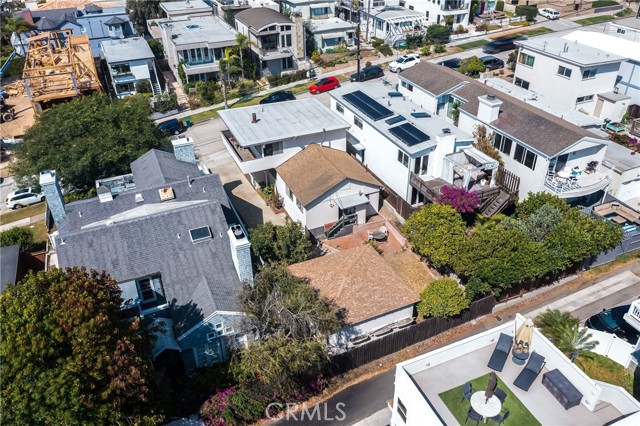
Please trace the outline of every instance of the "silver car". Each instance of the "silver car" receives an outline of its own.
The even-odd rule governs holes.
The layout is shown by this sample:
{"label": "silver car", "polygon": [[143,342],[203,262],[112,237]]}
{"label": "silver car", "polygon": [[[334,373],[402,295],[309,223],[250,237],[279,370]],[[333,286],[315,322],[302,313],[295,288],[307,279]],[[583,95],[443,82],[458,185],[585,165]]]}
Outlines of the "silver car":
{"label": "silver car", "polygon": [[8,194],[6,201],[7,208],[12,209],[17,209],[42,202],[45,200],[44,194],[35,190],[35,188],[25,188],[14,191]]}

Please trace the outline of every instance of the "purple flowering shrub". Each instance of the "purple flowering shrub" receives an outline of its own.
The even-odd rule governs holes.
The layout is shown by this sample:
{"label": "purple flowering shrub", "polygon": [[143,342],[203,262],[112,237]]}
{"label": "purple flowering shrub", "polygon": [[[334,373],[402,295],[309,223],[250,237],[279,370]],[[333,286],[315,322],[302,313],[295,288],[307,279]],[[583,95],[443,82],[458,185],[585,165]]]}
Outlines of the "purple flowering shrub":
{"label": "purple flowering shrub", "polygon": [[439,195],[436,201],[441,204],[449,205],[455,209],[458,213],[474,213],[480,206],[480,197],[476,191],[468,191],[463,188],[452,186],[443,186]]}

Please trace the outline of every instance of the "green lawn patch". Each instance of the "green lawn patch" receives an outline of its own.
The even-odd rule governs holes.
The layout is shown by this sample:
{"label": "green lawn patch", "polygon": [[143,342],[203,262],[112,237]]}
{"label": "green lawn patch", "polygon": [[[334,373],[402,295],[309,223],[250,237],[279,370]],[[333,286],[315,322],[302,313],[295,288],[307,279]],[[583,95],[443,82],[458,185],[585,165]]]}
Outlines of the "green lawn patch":
{"label": "green lawn patch", "polygon": [[526,35],[530,37],[544,34],[548,33],[553,32],[553,30],[549,28],[545,27],[540,27],[538,28],[532,29],[525,32]]}
{"label": "green lawn patch", "polygon": [[611,0],[597,0],[592,3],[592,7],[595,8],[593,9],[598,8],[610,6],[616,6],[619,4],[615,1]]}
{"label": "green lawn patch", "polygon": [[45,213],[45,207],[46,203],[43,202],[26,207],[3,214],[0,217],[0,224],[6,224],[10,223],[33,216]]}
{"label": "green lawn patch", "polygon": [[224,108],[218,108],[210,110],[209,110],[194,114],[190,116],[185,117],[190,119],[193,124],[194,124],[205,121],[218,116],[218,111]]}
{"label": "green lawn patch", "polygon": [[601,15],[597,16],[594,16],[589,18],[573,21],[583,26],[607,22],[614,19],[614,16],[610,15]]}
{"label": "green lawn patch", "polygon": [[626,390],[637,398],[639,391],[634,395],[634,378],[633,374],[621,365],[603,356],[593,353],[584,356],[580,356],[575,363],[591,378],[623,387]]}
{"label": "green lawn patch", "polygon": [[480,47],[485,45],[490,42],[488,40],[480,39],[482,40],[477,40],[457,45],[455,47],[459,48],[463,50],[467,50]]}
{"label": "green lawn patch", "polygon": [[[541,424],[518,399],[498,376],[498,386],[505,391],[507,395],[502,412],[510,411],[510,415],[505,423],[511,425],[518,425],[537,426]],[[463,395],[462,386],[460,386],[442,393],[439,396],[456,419],[461,425],[465,424],[467,412],[470,405],[468,401],[461,401]],[[474,392],[480,390],[486,390],[489,379],[489,373],[471,381]]]}

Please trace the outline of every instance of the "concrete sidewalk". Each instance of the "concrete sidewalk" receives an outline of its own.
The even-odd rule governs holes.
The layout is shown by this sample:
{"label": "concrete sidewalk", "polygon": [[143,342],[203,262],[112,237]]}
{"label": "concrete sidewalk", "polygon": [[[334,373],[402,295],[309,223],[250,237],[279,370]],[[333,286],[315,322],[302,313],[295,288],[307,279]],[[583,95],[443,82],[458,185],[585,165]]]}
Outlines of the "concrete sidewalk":
{"label": "concrete sidewalk", "polygon": [[22,219],[12,222],[0,225],[0,232],[17,227],[21,227],[28,226],[34,223],[44,221],[45,217],[44,213],[42,214]]}

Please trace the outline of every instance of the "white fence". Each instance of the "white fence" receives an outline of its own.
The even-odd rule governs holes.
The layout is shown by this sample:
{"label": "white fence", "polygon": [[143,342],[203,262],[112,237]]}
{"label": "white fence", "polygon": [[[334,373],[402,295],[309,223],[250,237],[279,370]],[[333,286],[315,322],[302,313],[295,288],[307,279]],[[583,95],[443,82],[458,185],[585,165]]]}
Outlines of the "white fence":
{"label": "white fence", "polygon": [[593,335],[593,340],[597,340],[599,343],[593,351],[593,352],[604,356],[627,368],[631,360],[632,353],[634,352],[634,346],[613,334],[595,330],[589,328],[589,332]]}

